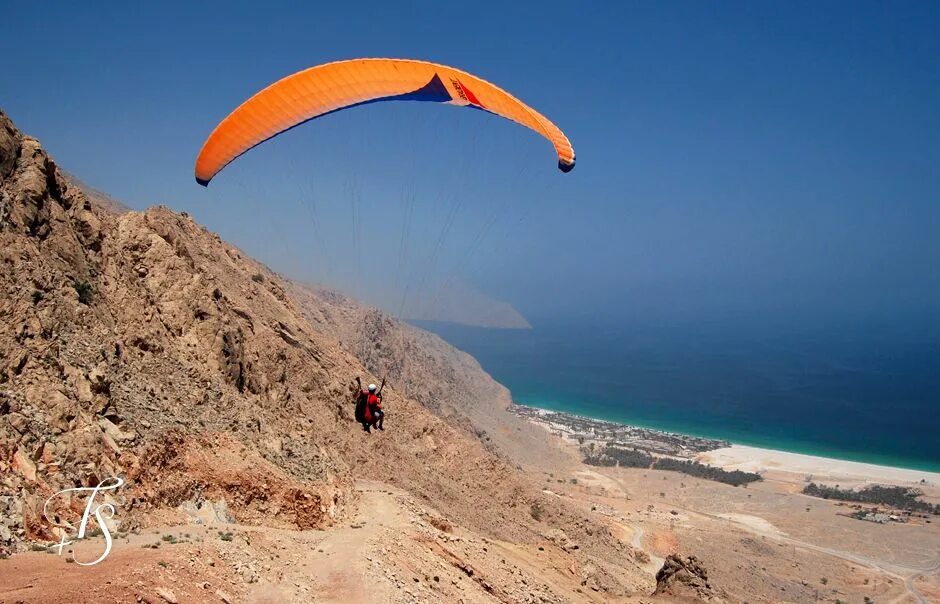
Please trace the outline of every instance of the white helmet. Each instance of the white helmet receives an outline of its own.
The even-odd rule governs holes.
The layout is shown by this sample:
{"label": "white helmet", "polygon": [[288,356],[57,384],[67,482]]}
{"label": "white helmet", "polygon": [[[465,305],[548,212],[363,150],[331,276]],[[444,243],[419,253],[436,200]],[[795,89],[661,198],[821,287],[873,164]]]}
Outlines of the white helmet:
{"label": "white helmet", "polygon": [[377,388],[378,387],[374,384],[369,384],[368,387],[368,391],[371,392],[375,392]]}

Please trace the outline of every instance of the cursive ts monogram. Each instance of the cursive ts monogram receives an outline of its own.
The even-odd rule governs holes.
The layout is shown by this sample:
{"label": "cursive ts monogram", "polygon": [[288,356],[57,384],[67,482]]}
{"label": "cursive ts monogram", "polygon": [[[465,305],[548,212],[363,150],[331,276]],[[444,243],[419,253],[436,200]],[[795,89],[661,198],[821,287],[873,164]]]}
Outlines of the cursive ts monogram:
{"label": "cursive ts monogram", "polygon": [[[96,497],[100,492],[116,490],[124,484],[124,480],[118,477],[111,477],[103,480],[95,487],[70,488],[58,492],[46,500],[43,507],[43,515],[55,525],[65,529],[57,546],[60,556],[64,547],[85,537],[86,530],[90,515],[93,512],[105,539],[105,548],[100,557],[91,562],[82,562],[76,559],[76,563],[83,566],[89,566],[97,564],[107,557],[112,547],[112,539],[109,528],[105,522],[105,518],[110,519],[114,517],[115,509],[111,503],[105,503],[94,506]],[[66,541],[68,526],[52,521],[47,511],[47,507],[54,498],[69,492],[91,492],[84,511],[76,539]]]}

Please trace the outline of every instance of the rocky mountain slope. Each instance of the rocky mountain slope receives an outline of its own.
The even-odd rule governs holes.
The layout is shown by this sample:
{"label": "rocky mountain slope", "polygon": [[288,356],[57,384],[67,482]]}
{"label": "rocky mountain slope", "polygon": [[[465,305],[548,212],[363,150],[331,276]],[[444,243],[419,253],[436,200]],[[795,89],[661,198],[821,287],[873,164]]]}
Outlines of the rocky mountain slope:
{"label": "rocky mountain slope", "polygon": [[[552,553],[552,565],[541,572],[556,573],[574,587],[564,596],[542,591],[543,602],[629,594],[650,588],[651,578],[637,563],[634,550],[607,527],[587,519],[584,511],[542,489],[538,480],[515,469],[513,438],[536,438],[501,414],[508,395],[469,359],[428,334],[395,326],[380,314],[318,292],[303,292],[187,217],[158,206],[145,212],[115,213],[90,201],[61,171],[36,140],[24,135],[0,112],[0,402],[0,548],[5,554],[21,549],[27,540],[52,540],[82,513],[79,500],[56,499],[54,519],[42,516],[43,501],[61,489],[94,485],[107,476],[123,475],[128,482],[114,498],[123,531],[161,523],[184,524],[207,520],[301,531],[342,525],[358,514],[367,518],[355,480],[370,479],[398,487],[431,509],[440,526],[461,526],[486,538]],[[352,421],[352,378],[378,381],[381,369],[397,376],[387,390],[388,430],[367,435]],[[475,581],[475,587],[504,601],[539,601],[535,591]]]}
{"label": "rocky mountain slope", "polygon": [[436,335],[392,318],[380,310],[331,290],[290,282],[289,293],[298,303],[305,316],[317,329],[334,337],[344,349],[361,361],[371,373],[388,378],[390,383],[454,426],[475,434],[492,452],[532,470],[550,471],[570,462],[569,456],[546,438],[546,432],[506,411],[512,399],[509,391],[490,377],[473,357],[453,347]]}

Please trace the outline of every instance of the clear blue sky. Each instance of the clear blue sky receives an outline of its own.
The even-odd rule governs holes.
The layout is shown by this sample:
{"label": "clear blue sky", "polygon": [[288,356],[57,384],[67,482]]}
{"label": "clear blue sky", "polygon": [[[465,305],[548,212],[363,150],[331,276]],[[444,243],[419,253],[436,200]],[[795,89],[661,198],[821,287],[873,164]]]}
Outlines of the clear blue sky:
{"label": "clear blue sky", "polygon": [[[393,290],[401,284],[459,278],[539,321],[616,315],[674,321],[743,318],[771,322],[838,319],[922,322],[940,313],[940,5],[934,2],[650,2],[646,3],[474,2],[266,3],[159,2],[83,3],[18,2],[4,7],[0,35],[0,106],[26,131],[41,139],[63,167],[138,209],[159,202],[184,211],[274,267],[301,278],[333,281],[361,295],[369,279]],[[578,167],[568,176],[557,171],[549,144],[519,127],[478,112],[411,104],[372,105],[313,122],[245,155],[204,190],[192,180],[193,159],[213,125],[253,92],[286,74],[321,62],[363,56],[422,58],[458,66],[502,85],[565,128],[578,152]],[[432,264],[429,260],[449,209],[459,203],[455,225]],[[403,208],[414,190],[414,215],[402,250]],[[369,242],[352,251],[356,237]]]}

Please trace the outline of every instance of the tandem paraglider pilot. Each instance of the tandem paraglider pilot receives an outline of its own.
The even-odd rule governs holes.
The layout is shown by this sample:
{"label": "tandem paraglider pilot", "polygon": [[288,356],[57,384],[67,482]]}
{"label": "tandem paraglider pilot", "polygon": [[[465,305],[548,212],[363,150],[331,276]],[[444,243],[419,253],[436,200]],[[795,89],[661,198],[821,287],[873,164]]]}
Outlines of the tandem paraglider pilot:
{"label": "tandem paraglider pilot", "polygon": [[383,431],[384,412],[382,408],[382,391],[384,388],[385,380],[382,381],[382,385],[378,387],[374,384],[369,384],[366,390],[362,389],[361,379],[357,376],[358,393],[356,399],[355,415],[356,421],[360,423],[363,427],[364,431],[371,432],[372,427]]}

